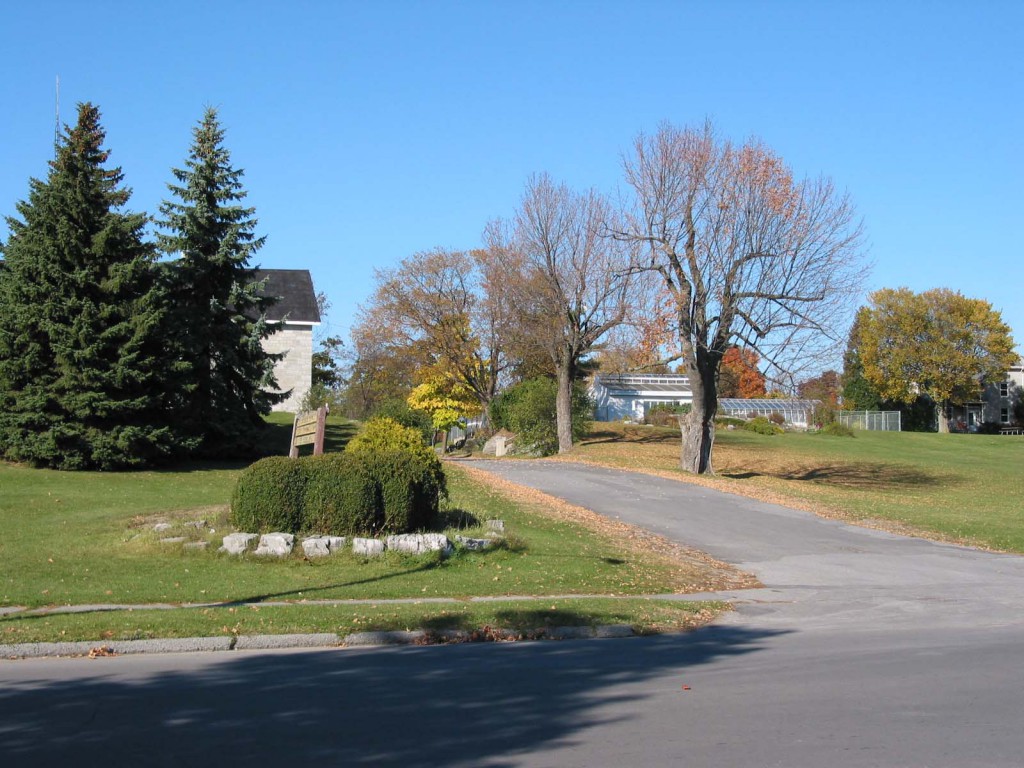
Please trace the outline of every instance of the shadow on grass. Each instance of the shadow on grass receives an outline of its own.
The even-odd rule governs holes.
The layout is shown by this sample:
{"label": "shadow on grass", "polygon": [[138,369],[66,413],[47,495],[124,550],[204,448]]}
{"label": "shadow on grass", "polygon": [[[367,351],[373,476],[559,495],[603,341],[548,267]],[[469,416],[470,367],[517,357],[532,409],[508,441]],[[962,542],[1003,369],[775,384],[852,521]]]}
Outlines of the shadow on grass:
{"label": "shadow on grass", "polygon": [[304,597],[314,594],[343,588],[383,582],[392,579],[435,569],[441,565],[440,559],[433,559],[402,570],[395,570],[372,577],[316,586],[305,586],[291,590],[211,603],[207,607],[238,607],[246,604],[288,599],[300,595]]}
{"label": "shadow on grass", "polygon": [[626,427],[623,431],[611,430],[594,430],[582,441],[582,445],[615,444],[644,444],[677,443],[680,439],[680,432],[659,428]]}
{"label": "shadow on grass", "polygon": [[[664,688],[698,667],[754,653],[771,646],[780,633],[732,627],[710,627],[689,634],[601,641],[482,644],[260,654],[244,652],[53,662],[0,689],[0,751],[7,765],[206,765],[213,761],[252,765],[426,765],[510,767],[544,760],[543,754],[583,740],[598,727],[629,732],[665,702]],[[608,757],[610,764],[625,753]]]}
{"label": "shadow on grass", "polygon": [[940,476],[907,466],[862,462],[858,463],[829,464],[786,471],[767,471],[721,472],[722,477],[741,480],[759,477],[771,477],[785,480],[867,490],[893,490],[905,487],[949,486],[957,480],[947,475]]}
{"label": "shadow on grass", "polygon": [[432,526],[436,531],[441,532],[447,529],[456,529],[461,530],[478,527],[482,522],[480,518],[472,512],[459,508],[442,508],[438,514],[437,522]]}

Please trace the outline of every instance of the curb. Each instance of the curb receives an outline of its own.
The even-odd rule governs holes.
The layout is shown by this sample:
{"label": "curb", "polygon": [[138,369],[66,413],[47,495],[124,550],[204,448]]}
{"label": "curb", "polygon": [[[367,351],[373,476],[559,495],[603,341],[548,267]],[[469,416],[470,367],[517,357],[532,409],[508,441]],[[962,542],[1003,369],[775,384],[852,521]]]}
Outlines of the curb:
{"label": "curb", "polygon": [[596,627],[555,627],[532,630],[505,630],[486,627],[479,630],[449,630],[429,632],[423,630],[363,632],[342,636],[333,633],[270,635],[242,635],[235,637],[203,637],[168,639],[28,643],[0,645],[0,659],[19,659],[87,656],[91,658],[152,653],[173,653],[270,650],[312,648],[367,648],[372,647],[550,640],[572,640],[622,638],[638,636],[630,625],[600,625]]}

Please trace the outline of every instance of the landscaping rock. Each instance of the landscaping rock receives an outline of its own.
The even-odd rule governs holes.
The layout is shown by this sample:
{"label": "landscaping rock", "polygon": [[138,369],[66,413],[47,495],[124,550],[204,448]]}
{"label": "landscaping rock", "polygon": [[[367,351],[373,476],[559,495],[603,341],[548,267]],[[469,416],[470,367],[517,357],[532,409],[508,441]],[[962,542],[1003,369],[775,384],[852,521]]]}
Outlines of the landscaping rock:
{"label": "landscaping rock", "polygon": [[352,542],[353,550],[353,554],[369,557],[379,556],[383,554],[386,547],[382,540],[355,537]]}
{"label": "landscaping rock", "polygon": [[188,542],[184,544],[184,549],[189,550],[204,550],[208,547],[209,543],[208,541],[194,541],[192,542]]}
{"label": "landscaping rock", "polygon": [[295,536],[289,533],[276,532],[262,535],[254,554],[260,556],[268,556],[283,557],[291,554],[294,544]]}
{"label": "landscaping rock", "polygon": [[[482,453],[486,455],[504,455],[512,452],[512,443],[514,439],[514,434],[505,430],[500,430],[486,441],[482,448]],[[498,453],[499,445],[501,446],[501,454]]]}
{"label": "landscaping rock", "polygon": [[169,530],[173,527],[170,523],[162,522],[154,525],[152,529],[156,532],[161,532]]}
{"label": "landscaping rock", "polygon": [[190,527],[195,529],[200,530],[204,529],[208,527],[208,521],[204,520],[196,520],[194,521],[190,521],[186,523],[186,527]]}
{"label": "landscaping rock", "polygon": [[325,536],[328,542],[328,546],[331,552],[335,553],[345,548],[347,540],[346,537],[336,536]]}
{"label": "landscaping rock", "polygon": [[494,546],[497,540],[492,538],[479,539],[456,535],[455,540],[462,546],[467,549],[476,551],[486,549]]}
{"label": "landscaping rock", "polygon": [[182,536],[178,536],[176,537],[172,537],[162,538],[158,541],[163,544],[178,544],[186,542],[186,538]]}
{"label": "landscaping rock", "polygon": [[302,545],[305,556],[309,558],[330,556],[331,551],[327,537],[318,536],[307,538],[302,541]]}
{"label": "landscaping rock", "polygon": [[424,534],[400,534],[387,537],[387,549],[410,554],[424,554],[431,551],[440,551],[446,556],[453,552],[453,547],[449,539],[444,534],[434,533]]}
{"label": "landscaping rock", "polygon": [[255,541],[259,539],[259,535],[252,533],[234,533],[223,537],[223,545],[219,550],[234,555],[239,555],[245,552]]}
{"label": "landscaping rock", "polygon": [[505,530],[504,521],[497,519],[493,519],[485,521],[485,529],[498,533],[504,533]]}

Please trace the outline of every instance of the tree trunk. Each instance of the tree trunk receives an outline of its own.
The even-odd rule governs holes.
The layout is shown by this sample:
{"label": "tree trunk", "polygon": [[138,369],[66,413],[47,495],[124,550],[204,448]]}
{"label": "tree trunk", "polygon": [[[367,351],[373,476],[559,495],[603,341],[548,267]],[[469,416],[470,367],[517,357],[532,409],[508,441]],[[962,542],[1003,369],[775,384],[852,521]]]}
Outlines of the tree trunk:
{"label": "tree trunk", "polygon": [[949,420],[947,416],[947,403],[943,402],[944,403],[936,403],[937,429],[939,433],[950,433]]}
{"label": "tree trunk", "polygon": [[693,400],[690,413],[679,416],[681,432],[681,466],[683,470],[697,474],[713,474],[712,455],[715,433],[714,419],[717,413],[717,389],[714,362],[708,359],[708,354],[697,351],[696,367],[691,361],[689,368],[689,377]]}
{"label": "tree trunk", "polygon": [[556,421],[558,441],[558,450],[560,454],[570,452],[573,446],[572,427],[572,391],[574,375],[574,368],[570,356],[566,355],[559,363],[557,371]]}

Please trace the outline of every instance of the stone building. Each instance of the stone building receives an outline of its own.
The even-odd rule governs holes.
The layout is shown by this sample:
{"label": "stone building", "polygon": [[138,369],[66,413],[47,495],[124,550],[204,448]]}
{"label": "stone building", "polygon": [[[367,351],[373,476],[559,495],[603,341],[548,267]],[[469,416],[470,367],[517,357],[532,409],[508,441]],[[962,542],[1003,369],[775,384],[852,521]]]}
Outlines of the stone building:
{"label": "stone building", "polygon": [[289,397],[273,408],[279,411],[296,412],[303,397],[310,388],[312,379],[313,330],[321,321],[312,280],[308,270],[282,269],[260,269],[255,272],[255,280],[267,280],[264,290],[264,294],[276,297],[279,301],[268,311],[268,321],[283,321],[283,328],[264,340],[264,348],[271,353],[284,353],[284,357],[275,365],[275,376],[280,392],[290,392]]}

